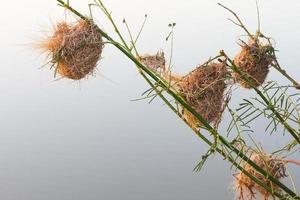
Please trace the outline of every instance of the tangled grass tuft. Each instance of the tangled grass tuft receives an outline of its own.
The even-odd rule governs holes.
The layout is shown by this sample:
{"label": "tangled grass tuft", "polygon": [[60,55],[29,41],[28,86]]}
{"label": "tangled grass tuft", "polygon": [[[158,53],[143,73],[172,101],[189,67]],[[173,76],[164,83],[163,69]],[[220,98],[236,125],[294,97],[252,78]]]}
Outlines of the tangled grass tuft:
{"label": "tangled grass tuft", "polygon": [[144,55],[139,57],[140,62],[147,66],[150,69],[161,74],[166,70],[166,60],[164,54],[164,52],[160,51],[157,54],[153,55],[146,54]]}
{"label": "tangled grass tuft", "polygon": [[79,80],[85,77],[89,74],[92,74],[97,65],[98,61],[101,57],[103,46],[102,36],[100,34],[97,30],[97,26],[91,21],[80,20],[76,24],[72,25],[65,22],[59,23],[55,26],[54,34],[46,40],[40,44],[40,48],[44,50],[48,53],[52,63],[55,68],[57,73],[63,77],[75,80]]}
{"label": "tangled grass tuft", "polygon": [[[199,66],[194,70],[185,76],[178,82],[177,86],[181,95],[191,107],[209,123],[218,123],[222,114],[223,110],[224,102],[224,93],[226,89],[226,82],[225,82],[227,71],[224,63],[217,63],[211,62],[207,64]],[[190,125],[195,128],[202,125],[191,113],[184,109],[183,110],[183,116]]]}
{"label": "tangled grass tuft", "polygon": [[241,51],[236,55],[234,59],[234,63],[241,71],[243,73],[249,77],[251,84],[249,84],[243,80],[240,74],[235,71],[232,75],[235,81],[239,83],[242,87],[250,89],[251,88],[260,86],[265,80],[268,74],[269,70],[269,65],[273,62],[274,58],[268,54],[268,53],[272,47],[269,45],[262,45],[258,39],[250,39],[247,43],[243,42],[241,46]]}
{"label": "tangled grass tuft", "polygon": [[[283,178],[287,177],[286,172],[286,165],[288,161],[278,157],[271,156],[264,152],[254,153],[250,158],[254,163],[267,172],[275,178],[279,180],[283,179]],[[245,174],[243,172],[239,172],[236,176],[235,184],[234,186],[238,196],[238,200],[247,200],[245,199],[251,200],[256,197],[256,192],[258,192],[262,195],[265,200],[267,200],[271,197],[274,198],[274,196],[268,191],[256,183],[250,178]],[[243,163],[243,166],[246,171],[258,179],[263,183],[269,187],[275,192],[281,192],[280,188],[275,185],[268,179],[264,176],[255,170],[253,167],[246,163]]]}

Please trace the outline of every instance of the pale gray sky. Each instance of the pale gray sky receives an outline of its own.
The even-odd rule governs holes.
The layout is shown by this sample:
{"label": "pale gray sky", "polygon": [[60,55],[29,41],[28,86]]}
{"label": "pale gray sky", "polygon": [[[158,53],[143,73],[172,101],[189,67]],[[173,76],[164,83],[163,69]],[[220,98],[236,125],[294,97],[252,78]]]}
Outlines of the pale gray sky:
{"label": "pale gray sky", "polygon": [[[122,199],[135,200],[139,199],[160,200],[232,199],[231,184],[233,171],[230,171],[229,165],[216,156],[208,162],[203,171],[198,174],[193,173],[192,169],[207,147],[203,142],[199,141],[185,125],[158,100],[149,105],[145,102],[132,102],[131,100],[139,97],[148,87],[138,75],[133,65],[121,54],[109,45],[105,49],[96,76],[80,82],[75,82],[66,80],[54,81],[53,74],[47,67],[38,69],[45,61],[44,57],[31,48],[33,43],[40,40],[44,34],[48,34],[52,24],[65,18],[64,10],[57,6],[55,0],[47,0],[7,1],[1,0],[0,25],[0,61],[1,65],[0,92],[0,199],[7,200],[117,200]],[[174,61],[174,71],[184,74],[216,54],[223,48],[231,55],[238,51],[237,39],[243,32],[227,20],[230,14],[218,6],[216,0],[190,0],[186,1],[172,0],[111,0],[105,2],[113,12],[114,17],[123,30],[122,21],[124,16],[136,32],[143,19],[144,14],[148,14],[148,21],[138,45],[141,52],[153,53],[160,49],[168,50],[165,38],[169,30],[168,23],[176,22]],[[265,0],[260,2],[262,31],[276,40],[280,61],[295,78],[300,80],[300,70],[298,63],[300,44],[300,1],[296,0],[283,1],[277,0]],[[222,3],[237,11],[253,32],[257,26],[255,0],[238,1],[230,0],[223,0]],[[259,131],[255,136],[261,140],[268,149],[276,148],[285,141],[282,137],[270,137]],[[97,21],[108,33],[113,33],[111,28],[100,13],[95,10],[94,14]],[[71,0],[72,5],[88,15],[87,1]],[[241,97],[248,95],[246,90],[239,90],[238,95],[234,95],[233,103],[238,103]],[[300,188],[299,167],[291,170],[294,174],[297,187]],[[271,72],[269,79],[282,80],[276,73]],[[263,130],[257,121],[258,130]],[[69,14],[66,19],[74,20]]]}

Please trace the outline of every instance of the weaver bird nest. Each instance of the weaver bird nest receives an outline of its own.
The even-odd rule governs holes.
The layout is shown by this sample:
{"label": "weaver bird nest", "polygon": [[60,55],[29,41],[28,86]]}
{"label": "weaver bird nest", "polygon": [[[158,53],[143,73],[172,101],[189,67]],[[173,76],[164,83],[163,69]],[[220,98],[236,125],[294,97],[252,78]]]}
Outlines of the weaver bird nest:
{"label": "weaver bird nest", "polygon": [[146,54],[138,58],[140,61],[142,63],[150,69],[156,72],[162,73],[166,70],[165,66],[166,64],[165,55],[164,57],[164,52],[160,51],[157,54],[153,55]]}
{"label": "weaver bird nest", "polygon": [[[238,68],[242,74],[235,72],[232,74],[235,81],[239,83],[242,87],[247,88],[257,87],[261,85],[265,80],[268,74],[270,65],[274,59],[268,52],[273,49],[271,45],[262,45],[258,39],[251,39],[246,43],[241,44],[241,50],[234,59],[234,63]],[[250,84],[243,80],[243,76],[248,77]]]}
{"label": "weaver bird nest", "polygon": [[[196,69],[185,76],[177,83],[178,90],[187,103],[205,120],[209,123],[218,123],[223,111],[224,101],[224,93],[226,88],[226,84],[225,82],[227,71],[225,66],[225,62],[219,63],[210,62],[209,64],[198,66]],[[190,125],[195,128],[202,125],[191,113],[184,109],[183,110],[183,116]]]}
{"label": "weaver bird nest", "polygon": [[80,20],[75,25],[68,24],[64,22],[57,24],[54,31],[54,34],[41,44],[41,48],[48,52],[52,62],[56,69],[56,72],[63,77],[75,80],[81,79],[85,77],[89,74],[93,73],[97,65],[98,60],[100,59],[103,47],[103,42],[101,34],[97,30],[97,26],[91,21]]}
{"label": "weaver bird nest", "polygon": [[[283,178],[287,177],[286,172],[286,164],[289,162],[280,158],[276,158],[263,152],[259,153],[254,153],[250,158],[253,162],[272,176],[277,180],[281,180]],[[237,174],[235,182],[235,188],[238,193],[238,199],[241,200],[247,200],[245,199],[251,200],[256,197],[256,193],[258,192],[262,195],[265,200],[268,200],[271,196],[274,200],[274,196],[268,191],[256,183],[244,173],[241,172]],[[249,173],[276,192],[280,192],[280,189],[275,185],[267,178],[263,175],[256,171],[253,167],[246,163],[243,163],[244,170]]]}

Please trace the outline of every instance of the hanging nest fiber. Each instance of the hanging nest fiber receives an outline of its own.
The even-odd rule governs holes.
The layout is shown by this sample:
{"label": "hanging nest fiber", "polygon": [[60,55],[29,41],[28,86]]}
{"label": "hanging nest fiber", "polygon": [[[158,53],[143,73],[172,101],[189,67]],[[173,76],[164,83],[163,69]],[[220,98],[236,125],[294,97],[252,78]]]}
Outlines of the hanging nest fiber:
{"label": "hanging nest fiber", "polygon": [[65,78],[76,80],[82,79],[88,75],[93,73],[97,65],[98,60],[100,59],[103,47],[103,42],[102,37],[97,30],[97,26],[91,21],[80,20],[75,25],[68,24],[64,22],[57,24],[54,31],[54,34],[41,44],[40,47],[49,53],[49,57],[51,58],[51,62],[56,68],[56,72]]}
{"label": "hanging nest fiber", "polygon": [[153,55],[146,54],[142,56],[139,57],[140,62],[147,66],[147,67],[153,71],[157,72],[161,74],[166,70],[166,61],[165,59],[164,52],[160,51],[157,54]]}
{"label": "hanging nest fiber", "polygon": [[246,43],[241,44],[241,50],[234,59],[234,63],[243,73],[249,77],[250,84],[243,80],[243,77],[238,73],[234,71],[232,75],[235,81],[241,85],[242,87],[250,89],[252,86],[256,88],[262,84],[265,80],[268,74],[269,70],[269,65],[273,62],[274,58],[267,53],[273,48],[269,45],[261,45],[258,39],[251,39]]}
{"label": "hanging nest fiber", "polygon": [[[219,63],[210,62],[209,64],[198,66],[196,69],[185,76],[178,82],[177,86],[180,94],[191,107],[205,120],[209,123],[217,124],[221,117],[223,111],[224,101],[224,93],[226,88],[226,84],[225,82],[227,71],[225,66],[225,62]],[[182,113],[185,120],[194,128],[198,127],[202,125],[191,113],[184,109],[183,109]]]}
{"label": "hanging nest fiber", "polygon": [[174,74],[167,66],[165,57],[163,51],[159,51],[157,54],[153,55],[146,54],[143,56],[141,56],[138,58],[140,62],[146,66],[153,71],[159,74],[165,79],[167,83],[173,84],[181,80],[182,78],[182,76],[177,74]]}
{"label": "hanging nest fiber", "polygon": [[[289,162],[277,157],[276,158],[263,152],[260,153],[255,153],[249,158],[257,165],[278,180],[287,177],[286,172],[286,164]],[[241,172],[236,175],[235,186],[239,200],[251,200],[256,197],[256,192],[259,192],[263,196],[264,200],[268,200],[271,196],[274,200],[274,196],[268,191],[264,189],[264,188],[257,184],[250,178],[242,172]],[[258,179],[263,183],[271,188],[272,190],[280,193],[280,189],[264,176],[255,170],[253,167],[246,163],[243,163],[243,166],[246,171]]]}

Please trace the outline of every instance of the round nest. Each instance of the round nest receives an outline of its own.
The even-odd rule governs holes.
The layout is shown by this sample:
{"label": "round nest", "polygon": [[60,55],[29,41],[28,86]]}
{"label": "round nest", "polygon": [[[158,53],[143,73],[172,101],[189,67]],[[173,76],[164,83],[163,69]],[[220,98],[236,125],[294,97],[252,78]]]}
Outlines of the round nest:
{"label": "round nest", "polygon": [[87,74],[92,74],[97,65],[98,60],[100,59],[103,47],[103,43],[101,34],[97,30],[97,26],[90,21],[81,20],[76,23],[77,24],[71,25],[64,22],[57,24],[55,28],[54,34],[42,43],[41,47],[48,52],[50,57],[51,57],[51,61],[56,68],[56,72],[63,77],[75,80],[83,79]]}
{"label": "round nest", "polygon": [[[268,200],[270,197],[275,198],[272,194],[256,183],[250,178],[242,172],[237,174],[235,182],[235,188],[237,192],[238,198],[240,200],[251,200],[256,197],[256,192],[258,192],[263,196],[264,200]],[[286,161],[280,158],[275,158],[263,152],[258,154],[254,153],[250,158],[251,160],[275,178],[279,180],[285,177],[287,177],[286,172]],[[279,188],[257,171],[251,166],[245,162],[243,164],[244,169],[263,183],[271,188],[273,191],[280,192],[280,188]]]}
{"label": "round nest", "polygon": [[165,65],[166,65],[166,61],[164,56],[164,52],[160,51],[157,54],[153,55],[145,54],[147,55],[141,56],[139,58],[140,62],[142,63],[150,69],[156,72],[162,73],[166,70]]}
{"label": "round nest", "polygon": [[268,74],[269,70],[269,66],[274,59],[267,53],[272,47],[269,45],[263,45],[259,43],[258,39],[251,39],[246,43],[241,44],[241,50],[236,56],[233,61],[236,66],[244,73],[249,77],[250,84],[243,80],[243,77],[238,73],[234,71],[232,75],[235,81],[239,83],[242,87],[250,89],[252,86],[256,88],[262,84],[265,80]]}
{"label": "round nest", "polygon": [[[202,65],[197,67],[196,69],[185,76],[178,82],[177,86],[180,93],[187,103],[205,120],[209,123],[213,122],[214,124],[218,123],[221,117],[223,111],[224,101],[224,93],[226,88],[226,84],[225,82],[227,71],[224,63],[217,63],[211,62],[206,65]],[[202,125],[191,113],[184,109],[183,110],[183,116],[190,125],[195,128]]]}

